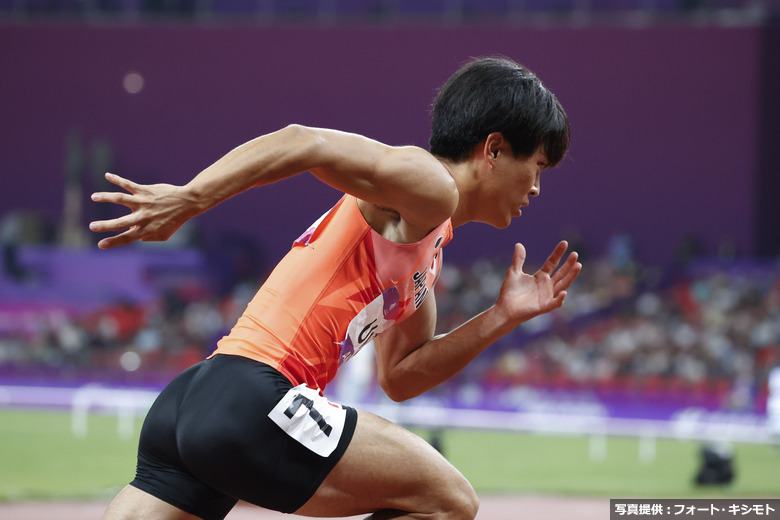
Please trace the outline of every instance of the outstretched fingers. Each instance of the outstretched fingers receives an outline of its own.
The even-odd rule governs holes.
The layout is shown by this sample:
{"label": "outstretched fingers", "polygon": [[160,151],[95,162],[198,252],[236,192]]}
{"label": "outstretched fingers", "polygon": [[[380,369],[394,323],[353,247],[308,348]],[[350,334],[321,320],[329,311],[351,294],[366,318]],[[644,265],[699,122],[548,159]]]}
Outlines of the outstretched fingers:
{"label": "outstretched fingers", "polygon": [[554,297],[551,303],[551,308],[556,309],[562,307],[567,294],[567,291],[561,291]]}
{"label": "outstretched fingers", "polygon": [[137,240],[138,238],[138,226],[134,226],[120,234],[100,240],[97,245],[101,249],[108,249],[128,244]]}
{"label": "outstretched fingers", "polygon": [[138,204],[135,196],[142,187],[134,182],[114,174],[110,173],[106,173],[105,178],[110,182],[130,193],[114,192],[97,192],[92,194],[91,199],[96,202],[105,202],[123,205],[132,209]]}
{"label": "outstretched fingers", "polygon": [[551,276],[559,264],[568,247],[568,243],[565,241],[560,241],[545,262],[539,271]]}
{"label": "outstretched fingers", "polygon": [[139,188],[138,184],[130,180],[109,172],[108,171],[105,175],[106,180],[110,182],[131,193],[136,193]]}
{"label": "outstretched fingers", "polygon": [[521,243],[516,243],[515,246],[512,265],[518,271],[522,272],[526,258],[526,251],[524,247]]}
{"label": "outstretched fingers", "polygon": [[575,252],[571,252],[566,261],[555,273],[552,277],[552,280],[554,284],[554,292],[557,294],[561,292],[565,292],[571,285],[578,276],[582,268],[582,264],[578,262],[578,254]]}
{"label": "outstretched fingers", "polygon": [[97,232],[108,232],[125,230],[136,225],[136,215],[132,213],[115,219],[99,221],[94,221],[89,224],[90,231]]}
{"label": "outstretched fingers", "polygon": [[[96,192],[91,195],[91,200],[95,202],[119,204],[129,208],[133,211],[138,207],[138,202],[134,195],[138,188],[138,185],[126,179],[110,173],[105,174],[106,179],[118,186],[130,192],[130,194],[119,192]],[[89,224],[89,229],[94,232],[105,232],[126,230],[135,224],[135,219],[132,212],[129,214],[115,219],[99,221],[94,221]]]}
{"label": "outstretched fingers", "polygon": [[117,192],[97,192],[92,194],[91,200],[95,202],[105,202],[119,204],[131,208],[133,208],[136,204],[134,196],[125,193]]}
{"label": "outstretched fingers", "polygon": [[89,229],[94,232],[102,233],[109,232],[122,232],[112,237],[104,238],[98,242],[98,248],[107,249],[127,244],[141,238],[141,229],[143,225],[143,220],[139,214],[139,208],[142,203],[138,193],[143,191],[143,186],[115,174],[105,173],[106,180],[128,192],[97,192],[92,194],[91,200],[101,203],[111,203],[125,206],[131,210],[129,214],[109,220],[94,221],[89,224]]}

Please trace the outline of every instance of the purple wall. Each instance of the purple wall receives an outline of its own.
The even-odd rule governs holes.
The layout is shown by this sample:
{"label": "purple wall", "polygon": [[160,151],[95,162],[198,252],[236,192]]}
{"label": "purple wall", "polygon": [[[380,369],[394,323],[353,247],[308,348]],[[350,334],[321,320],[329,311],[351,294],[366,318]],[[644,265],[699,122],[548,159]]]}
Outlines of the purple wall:
{"label": "purple wall", "polygon": [[759,132],[760,136],[758,176],[756,185],[755,222],[755,238],[756,250],[760,255],[769,257],[780,255],[780,233],[776,225],[780,220],[780,205],[777,198],[780,193],[780,175],[778,175],[777,148],[778,136],[780,136],[780,99],[777,94],[780,90],[780,69],[777,65],[780,59],[780,15],[762,31],[761,50],[761,74],[759,104],[761,108],[759,116]]}
{"label": "purple wall", "polygon": [[[756,170],[760,28],[691,28],[543,30],[414,28],[276,29],[159,26],[147,27],[0,27],[0,150],[0,211],[36,207],[54,219],[61,211],[66,134],[77,128],[87,147],[102,139],[113,142],[115,171],[139,181],[181,183],[240,142],[293,122],[357,131],[389,143],[426,145],[429,125],[428,107],[437,86],[469,56],[505,53],[535,70],[566,106],[574,130],[570,158],[559,168],[543,175],[542,194],[508,231],[498,232],[476,223],[456,230],[457,239],[448,249],[449,259],[468,260],[476,254],[499,254],[509,262],[513,240],[525,242],[532,260],[539,260],[556,241],[578,230],[598,253],[614,232],[633,234],[642,256],[652,263],[669,262],[679,239],[688,232],[700,235],[712,253],[721,239],[733,239],[742,253],[753,251],[753,190]],[[271,259],[281,254],[301,231],[335,200],[335,194],[306,175],[235,199],[197,220],[210,233],[226,228],[261,238]],[[135,95],[124,92],[122,81],[128,71],[138,71],[145,79],[144,89]],[[98,210],[90,203],[85,221]]]}

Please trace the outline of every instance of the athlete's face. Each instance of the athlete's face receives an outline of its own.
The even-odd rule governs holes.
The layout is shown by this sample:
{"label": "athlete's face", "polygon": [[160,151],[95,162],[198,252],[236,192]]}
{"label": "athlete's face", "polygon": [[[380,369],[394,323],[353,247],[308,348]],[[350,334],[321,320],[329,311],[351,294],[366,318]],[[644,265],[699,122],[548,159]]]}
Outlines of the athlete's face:
{"label": "athlete's face", "polygon": [[546,156],[541,149],[530,156],[514,156],[508,143],[504,142],[502,146],[493,151],[493,160],[490,195],[492,199],[486,206],[486,212],[489,216],[488,223],[498,228],[505,228],[511,223],[512,219],[521,215],[521,208],[528,206],[531,197],[537,197],[540,192],[540,175],[547,165],[548,161]]}

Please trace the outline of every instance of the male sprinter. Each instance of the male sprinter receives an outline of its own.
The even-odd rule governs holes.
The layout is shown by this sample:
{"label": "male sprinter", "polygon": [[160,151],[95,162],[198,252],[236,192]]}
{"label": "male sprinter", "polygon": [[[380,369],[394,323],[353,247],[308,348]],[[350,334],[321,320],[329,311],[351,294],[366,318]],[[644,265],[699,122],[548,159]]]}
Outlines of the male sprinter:
{"label": "male sprinter", "polygon": [[307,171],[345,195],[300,237],[257,293],[228,336],[219,341],[213,355],[174,378],[150,410],[141,433],[136,478],[110,503],[104,519],[223,519],[239,499],[273,510],[318,517],[370,514],[373,519],[474,519],[479,501],[468,481],[424,440],[380,417],[327,401],[322,393],[340,366],[372,339],[375,345],[379,383],[390,398],[399,402],[419,395],[455,375],[496,340],[530,318],[559,308],[581,268],[576,253],[566,254],[567,242],[560,242],[537,273],[524,274],[525,248],[519,243],[494,305],[449,333],[435,336],[436,310],[433,285],[440,270],[443,246],[452,238],[452,229],[473,220],[504,229],[540,191],[540,173],[562,161],[569,144],[569,121],[555,96],[527,69],[505,58],[482,58],[467,63],[442,86],[434,102],[430,153],[417,147],[391,147],[355,134],[293,125],[251,141],[233,150],[184,185],[141,185],[109,173],[107,179],[129,193],[95,193],[92,199],[127,206],[132,212],[120,218],[90,223],[91,231],[117,233],[97,244],[105,249],[136,241],[165,240],[184,222],[239,193]]}

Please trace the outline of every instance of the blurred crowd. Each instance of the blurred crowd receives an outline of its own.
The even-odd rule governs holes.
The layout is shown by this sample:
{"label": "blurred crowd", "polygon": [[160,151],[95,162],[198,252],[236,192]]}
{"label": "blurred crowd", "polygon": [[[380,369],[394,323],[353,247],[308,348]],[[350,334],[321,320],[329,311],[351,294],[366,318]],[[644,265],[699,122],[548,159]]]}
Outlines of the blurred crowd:
{"label": "blurred crowd", "polygon": [[[571,289],[565,307],[553,313],[534,318],[494,345],[449,384],[476,383],[484,387],[527,385],[550,388],[640,389],[649,392],[670,389],[717,391],[723,398],[723,406],[734,410],[751,406],[757,392],[764,388],[771,368],[780,364],[780,266],[729,262],[694,263],[676,273],[663,275],[636,262],[622,237],[615,237],[606,256],[587,259],[587,267]],[[184,368],[202,359],[214,349],[215,342],[230,329],[261,281],[237,282],[221,295],[207,285],[193,282],[164,290],[156,300],[140,305],[123,301],[78,315],[55,311],[43,312],[30,322],[10,327],[0,325],[0,375],[47,372],[62,378],[100,377],[114,381],[164,382]],[[446,264],[437,285],[437,304],[439,308],[439,333],[449,330],[493,304],[509,264],[484,259],[468,267]]]}
{"label": "blurred crowd", "polygon": [[63,310],[47,310],[36,314],[34,319],[4,328],[0,335],[0,374],[39,374],[67,379],[95,379],[119,382],[142,381],[152,383],[163,383],[185,368],[201,360],[213,351],[216,342],[236,321],[256,289],[249,284],[239,283],[227,294],[217,295],[208,284],[189,283],[162,291],[158,299],[143,304],[121,301],[82,313],[69,313]]}
{"label": "blurred crowd", "polygon": [[[535,325],[531,323],[534,335],[526,334],[522,348],[513,348],[511,341],[504,344],[473,376],[484,385],[528,385],[570,389],[592,388],[610,391],[641,391],[649,393],[704,392],[718,396],[724,409],[751,409],[765,392],[769,371],[780,364],[780,272],[776,269],[762,269],[744,265],[711,268],[698,273],[687,273],[654,288],[635,284],[629,295],[622,292],[631,282],[616,272],[620,291],[611,293],[612,300],[601,298],[599,276],[585,278],[582,284],[571,291],[594,307],[578,321],[572,316]],[[609,263],[597,262],[596,271],[609,271]],[[574,305],[572,313],[584,312],[586,307]]]}

